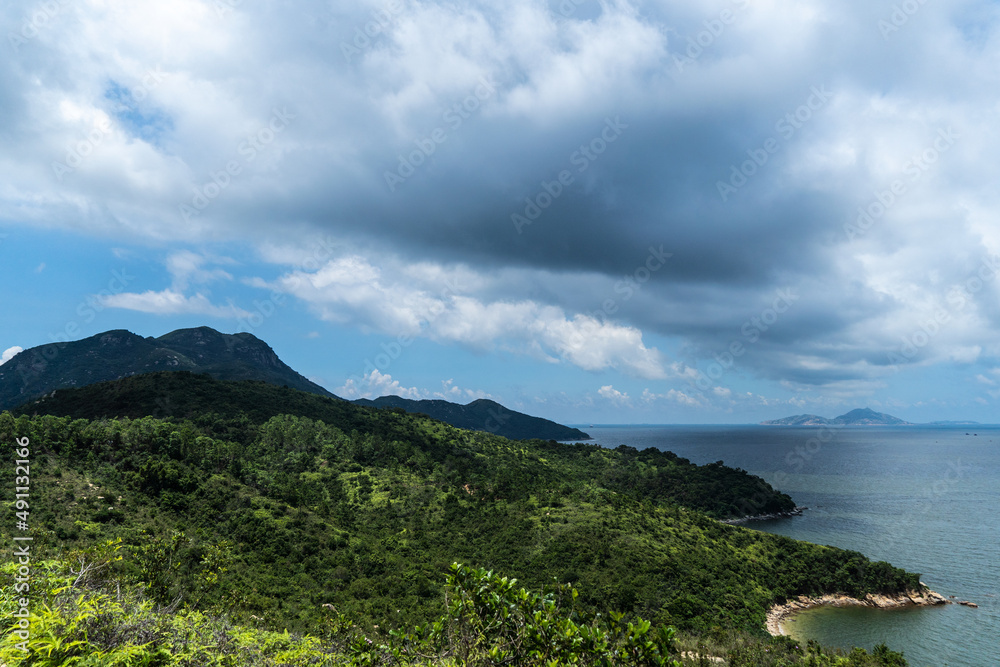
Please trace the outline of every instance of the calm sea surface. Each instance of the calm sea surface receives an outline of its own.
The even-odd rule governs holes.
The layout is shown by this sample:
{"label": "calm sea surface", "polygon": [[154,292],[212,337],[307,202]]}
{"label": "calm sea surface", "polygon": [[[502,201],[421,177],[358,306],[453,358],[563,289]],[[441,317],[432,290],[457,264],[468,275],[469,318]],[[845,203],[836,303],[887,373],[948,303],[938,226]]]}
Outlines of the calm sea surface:
{"label": "calm sea surface", "polygon": [[845,427],[830,431],[813,428],[751,426],[645,426],[623,427],[580,425],[600,445],[612,447],[623,444],[642,449],[649,447],[672,451],[699,464],[720,460],[763,477],[808,510],[800,517],[748,524],[753,528],[813,542],[855,550],[922,575],[922,580],[940,594],[978,603],[978,610],[959,605],[887,611],[855,608],[823,608],[802,613],[785,627],[797,640],[812,638],[831,646],[869,648],[884,642],[895,650],[902,650],[912,667],[980,667],[1000,665],[1000,449],[1000,426],[910,427]]}

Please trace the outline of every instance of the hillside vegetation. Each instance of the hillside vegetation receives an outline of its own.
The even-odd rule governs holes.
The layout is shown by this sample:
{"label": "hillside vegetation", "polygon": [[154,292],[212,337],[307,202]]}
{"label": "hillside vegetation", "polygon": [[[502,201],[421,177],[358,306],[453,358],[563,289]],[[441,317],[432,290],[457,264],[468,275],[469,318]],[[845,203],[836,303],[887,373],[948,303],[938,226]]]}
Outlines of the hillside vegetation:
{"label": "hillside vegetation", "polygon": [[[641,643],[633,630],[644,626],[661,659],[671,651],[664,628],[678,628],[681,644],[707,642],[737,655],[782,646],[788,660],[806,660],[806,652],[763,636],[765,611],[773,603],[798,594],[892,592],[919,587],[917,576],[850,552],[722,524],[715,519],[791,509],[794,503],[758,478],[718,463],[699,467],[668,452],[504,439],[487,433],[463,431],[419,415],[365,408],[255,382],[221,382],[177,373],[178,386],[160,385],[150,396],[106,394],[102,404],[79,405],[64,416],[0,414],[0,452],[12,471],[15,438],[29,438],[32,451],[30,521],[34,559],[49,559],[54,573],[85,551],[117,539],[122,559],[109,566],[138,627],[153,623],[149,641],[168,647],[172,631],[161,624],[202,624],[227,637],[241,628],[306,634],[330,655],[347,656],[362,640],[389,647],[375,657],[385,661],[455,660],[466,649],[479,651],[511,644],[514,631],[528,633],[551,612],[551,623],[573,621],[578,633],[615,632],[611,623],[634,623],[630,641]],[[490,610],[476,606],[456,608],[455,561],[465,564],[467,592],[496,586],[505,575],[519,580],[490,600],[551,589],[573,597],[573,608],[537,608],[515,629],[505,616],[431,638],[428,628],[460,627]],[[107,581],[68,592],[53,584],[49,590],[51,614],[81,614],[80,606],[109,592]],[[149,401],[175,406],[174,417],[111,417],[117,404],[152,411]],[[17,509],[7,501],[2,526],[8,544]],[[65,638],[79,625],[48,619]],[[4,499],[13,498],[13,477],[0,478]],[[507,664],[502,660],[479,656],[477,664]]]}

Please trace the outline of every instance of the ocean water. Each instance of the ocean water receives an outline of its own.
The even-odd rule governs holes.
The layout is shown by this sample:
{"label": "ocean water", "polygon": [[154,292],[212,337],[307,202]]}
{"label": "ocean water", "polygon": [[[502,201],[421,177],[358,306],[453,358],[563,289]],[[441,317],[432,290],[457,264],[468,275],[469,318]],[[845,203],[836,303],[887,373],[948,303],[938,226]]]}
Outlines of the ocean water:
{"label": "ocean water", "polygon": [[871,648],[880,642],[904,653],[911,667],[982,667],[1000,664],[1000,426],[898,427],[844,427],[837,429],[753,426],[582,426],[600,445],[612,447],[622,444],[669,450],[700,464],[719,460],[761,476],[807,509],[801,517],[750,523],[749,527],[816,543],[851,549],[922,575],[922,580],[940,594],[978,603],[978,609],[953,604],[941,607],[882,610],[859,608],[825,608],[806,611],[784,626],[798,640],[815,639],[828,646]]}

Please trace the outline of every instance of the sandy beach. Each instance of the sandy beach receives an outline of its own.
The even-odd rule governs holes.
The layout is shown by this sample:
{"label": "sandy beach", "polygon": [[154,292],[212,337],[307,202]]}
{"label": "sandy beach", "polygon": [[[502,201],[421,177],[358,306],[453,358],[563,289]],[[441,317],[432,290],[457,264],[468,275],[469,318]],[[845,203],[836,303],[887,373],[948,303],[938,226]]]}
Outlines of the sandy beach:
{"label": "sandy beach", "polygon": [[888,609],[909,606],[932,606],[951,603],[948,599],[933,591],[926,589],[922,591],[910,591],[896,595],[869,594],[863,599],[855,598],[844,595],[826,595],[818,597],[801,596],[772,607],[767,615],[766,630],[773,636],[786,634],[782,624],[795,613],[819,606],[865,606]]}

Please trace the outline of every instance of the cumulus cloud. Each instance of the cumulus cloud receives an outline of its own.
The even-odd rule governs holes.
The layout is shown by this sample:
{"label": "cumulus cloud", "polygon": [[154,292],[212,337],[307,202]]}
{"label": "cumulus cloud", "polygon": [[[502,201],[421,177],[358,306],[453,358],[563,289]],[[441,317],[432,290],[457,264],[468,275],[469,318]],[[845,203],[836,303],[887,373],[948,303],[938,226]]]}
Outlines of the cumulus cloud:
{"label": "cumulus cloud", "polygon": [[393,379],[391,375],[382,373],[374,369],[362,377],[348,379],[343,386],[337,388],[334,393],[346,399],[366,398],[371,399],[383,396],[392,395],[414,400],[438,399],[464,403],[480,399],[490,399],[495,398],[485,391],[457,387],[453,379],[442,381],[440,390],[436,391],[403,386],[398,380]]}
{"label": "cumulus cloud", "polygon": [[23,348],[18,346],[14,346],[5,350],[0,358],[0,365],[2,365],[9,361],[18,354],[23,351]]}
{"label": "cumulus cloud", "polygon": [[662,354],[644,344],[641,331],[636,328],[582,314],[568,315],[562,308],[529,300],[483,300],[477,295],[462,292],[489,292],[494,282],[466,267],[415,266],[386,261],[380,268],[357,255],[333,258],[315,272],[300,270],[286,273],[273,283],[260,281],[256,284],[285,292],[309,303],[323,320],[340,323],[351,323],[372,331],[395,336],[425,337],[441,343],[457,343],[477,350],[503,350],[536,357],[553,363],[566,362],[588,371],[614,370],[643,378],[661,378],[666,376]]}
{"label": "cumulus cloud", "polygon": [[612,385],[601,386],[598,392],[600,396],[616,404],[622,405],[630,403],[630,399],[627,393],[624,393],[614,389]]}
{"label": "cumulus cloud", "polygon": [[351,378],[347,380],[343,386],[337,388],[334,392],[341,397],[349,399],[366,398],[376,398],[381,396],[392,395],[414,400],[424,399],[422,392],[416,387],[403,387],[399,381],[393,379],[391,375],[385,374],[375,369],[360,379]]}

